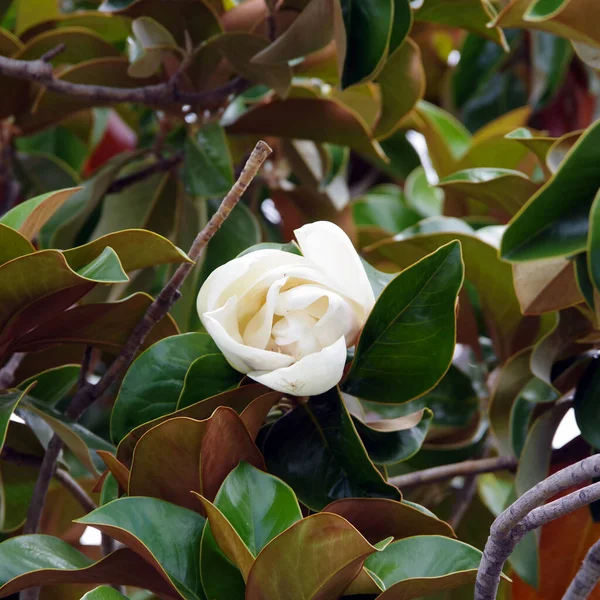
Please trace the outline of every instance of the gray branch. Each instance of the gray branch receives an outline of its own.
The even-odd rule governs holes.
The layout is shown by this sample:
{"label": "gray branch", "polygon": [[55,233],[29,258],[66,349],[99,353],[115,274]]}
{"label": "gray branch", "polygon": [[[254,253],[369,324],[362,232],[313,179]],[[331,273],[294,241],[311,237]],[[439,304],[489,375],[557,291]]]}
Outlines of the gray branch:
{"label": "gray branch", "polygon": [[563,597],[563,600],[586,600],[600,579],[600,541],[598,541],[589,550],[578,572]]}
{"label": "gray branch", "polygon": [[517,544],[528,532],[591,503],[600,498],[600,483],[594,484],[545,505],[542,504],[556,494],[600,476],[600,453],[572,465],[552,475],[528,491],[506,510],[498,516],[492,525],[490,535],[486,544],[477,576],[475,591],[475,600],[495,600],[503,566]]}

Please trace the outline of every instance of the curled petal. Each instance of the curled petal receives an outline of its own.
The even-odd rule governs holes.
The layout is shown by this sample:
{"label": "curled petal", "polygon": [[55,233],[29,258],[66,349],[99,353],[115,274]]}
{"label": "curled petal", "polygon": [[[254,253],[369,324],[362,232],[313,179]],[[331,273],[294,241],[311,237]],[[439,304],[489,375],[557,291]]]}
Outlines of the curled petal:
{"label": "curled petal", "polygon": [[335,285],[331,286],[339,289],[347,296],[362,306],[366,316],[372,309],[375,301],[373,292],[363,265],[351,241],[342,229],[330,222],[321,221],[305,225],[294,232],[304,257],[316,265],[327,277]]}
{"label": "curled petal", "polygon": [[314,395],[323,393],[336,385],[342,378],[346,357],[346,345],[344,337],[340,337],[333,345],[329,346],[318,352],[306,356],[290,366],[267,372],[255,371],[248,373],[249,377],[260,383],[277,391],[296,396]]}
{"label": "curled petal", "polygon": [[239,331],[236,316],[237,299],[234,297],[229,299],[223,307],[209,313],[204,313],[201,317],[203,324],[231,366],[242,373],[247,373],[255,371],[264,371],[288,367],[294,362],[293,358],[284,354],[256,348],[244,344]]}

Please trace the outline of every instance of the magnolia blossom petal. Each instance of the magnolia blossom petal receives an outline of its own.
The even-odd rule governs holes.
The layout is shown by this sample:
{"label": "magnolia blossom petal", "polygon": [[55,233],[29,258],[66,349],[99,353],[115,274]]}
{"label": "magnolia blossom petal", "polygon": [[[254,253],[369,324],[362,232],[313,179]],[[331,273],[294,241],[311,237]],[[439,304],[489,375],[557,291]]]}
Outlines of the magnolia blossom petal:
{"label": "magnolia blossom petal", "polygon": [[200,315],[222,307],[231,296],[241,297],[254,287],[257,282],[268,272],[281,267],[277,272],[278,274],[267,286],[271,285],[275,280],[281,278],[285,272],[285,265],[308,265],[306,258],[278,250],[266,249],[256,251],[235,259],[221,266],[213,271],[201,287],[197,300],[197,310]]}
{"label": "magnolia blossom petal", "polygon": [[294,362],[294,358],[280,353],[259,349],[244,344],[240,335],[236,317],[237,298],[233,297],[228,300],[224,307],[212,312],[201,315],[202,323],[231,366],[242,373],[248,373],[252,371],[264,371],[288,367]]}
{"label": "magnolia blossom petal", "polygon": [[334,344],[325,348],[319,352],[306,356],[291,366],[274,370],[269,372],[253,371],[248,374],[252,379],[272,389],[295,396],[305,396],[321,394],[335,386],[342,378],[346,357],[346,345],[344,337],[340,337]]}
{"label": "magnolia blossom petal", "polygon": [[262,307],[249,322],[244,331],[243,336],[243,341],[247,344],[254,347],[262,349],[267,348],[270,339],[274,313],[276,303],[280,289],[287,282],[287,278],[282,278],[273,283],[267,292],[266,301]]}
{"label": "magnolia blossom petal", "polygon": [[375,298],[364,267],[351,241],[341,228],[330,222],[321,221],[306,225],[295,231],[295,235],[304,257],[315,264],[330,280],[338,288],[347,296],[361,305],[364,309],[366,316],[374,306]]}

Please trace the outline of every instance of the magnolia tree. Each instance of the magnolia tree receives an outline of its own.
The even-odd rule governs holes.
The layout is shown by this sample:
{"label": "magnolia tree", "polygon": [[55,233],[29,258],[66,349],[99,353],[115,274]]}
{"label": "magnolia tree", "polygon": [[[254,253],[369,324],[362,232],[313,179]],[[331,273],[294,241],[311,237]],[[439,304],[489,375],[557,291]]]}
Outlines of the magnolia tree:
{"label": "magnolia tree", "polygon": [[[0,0],[0,598],[86,600],[334,600],[338,599],[545,600],[600,598],[600,454],[600,215],[600,122],[594,122],[600,83],[600,6],[589,0]],[[555,435],[564,422],[571,423],[567,443]]]}

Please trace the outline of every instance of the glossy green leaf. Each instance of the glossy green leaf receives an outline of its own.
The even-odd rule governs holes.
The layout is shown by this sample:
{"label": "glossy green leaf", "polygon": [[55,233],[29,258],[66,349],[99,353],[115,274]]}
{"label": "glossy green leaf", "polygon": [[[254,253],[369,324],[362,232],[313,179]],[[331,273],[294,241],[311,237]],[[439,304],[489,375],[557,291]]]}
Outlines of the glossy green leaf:
{"label": "glossy green leaf", "polygon": [[481,203],[490,208],[501,211],[511,216],[518,212],[521,208],[537,190],[538,186],[522,173],[518,171],[505,169],[477,168],[459,171],[441,180],[437,185],[443,189],[451,191],[458,194],[468,200],[471,199]]}
{"label": "glossy green leaf", "polygon": [[106,586],[100,586],[82,596],[81,600],[127,600],[127,597],[122,594],[113,588]]}
{"label": "glossy green leaf", "polygon": [[594,448],[600,448],[600,430],[598,423],[600,412],[598,409],[598,390],[600,383],[600,371],[596,358],[588,367],[577,385],[574,401],[575,416],[577,421],[578,426],[584,439]]}
{"label": "glossy green leaf", "polygon": [[0,223],[17,230],[28,239],[33,238],[44,224],[52,215],[64,202],[82,188],[73,188],[40,195],[23,202],[8,212],[0,219]]}
{"label": "glossy green leaf", "polygon": [[533,0],[524,15],[525,19],[534,21],[537,20],[543,20],[551,17],[559,11],[567,4],[569,0]]}
{"label": "glossy green leaf", "polygon": [[354,223],[359,227],[376,227],[389,234],[397,233],[417,223],[420,219],[420,215],[414,210],[408,207],[402,189],[397,186],[387,184],[373,187],[362,197],[352,202],[352,207]]}
{"label": "glossy green leaf", "polygon": [[381,101],[381,112],[378,118],[374,133],[378,139],[389,137],[394,131],[400,127],[402,121],[414,107],[418,101],[422,99],[425,91],[425,74],[421,60],[421,53],[418,46],[412,39],[408,38],[395,51],[391,52],[376,80],[380,87]]}
{"label": "glossy green leaf", "polygon": [[217,123],[205,125],[194,137],[188,136],[185,142],[185,152],[184,175],[188,191],[195,196],[208,197],[219,196],[227,193],[233,184],[233,170],[228,146],[223,130]]}
{"label": "glossy green leaf", "polygon": [[[261,241],[262,235],[258,221],[250,209],[244,203],[239,203],[233,210],[228,218],[209,243],[205,255],[200,277],[203,281],[213,270],[237,256],[249,247],[256,245]],[[209,215],[214,214],[218,208],[219,202],[211,200],[208,203]]]}
{"label": "glossy green leaf", "polygon": [[18,387],[22,390],[28,389],[29,385],[35,382],[35,386],[27,392],[28,396],[32,397],[48,406],[54,406],[60,401],[65,398],[67,394],[77,382],[80,370],[80,365],[65,365],[47,370],[31,377],[23,381]]}
{"label": "glossy green leaf", "polygon": [[433,417],[433,412],[428,409],[423,409],[416,413],[394,419],[387,419],[365,423],[355,417],[354,424],[371,459],[377,464],[388,465],[397,463],[406,460],[418,452],[425,439]]}
{"label": "glossy green leaf", "polygon": [[[203,357],[221,354],[208,334],[202,333],[190,333],[171,337],[158,342],[140,355],[134,362],[125,376],[112,412],[111,421],[111,437],[117,442],[124,438],[135,427],[176,410],[181,393],[184,388],[186,377],[193,364]],[[196,401],[223,391],[230,387],[234,380],[232,370],[223,372],[221,363],[211,361],[210,366],[220,367],[216,372],[220,375],[225,374],[225,379],[213,379],[213,371],[204,369],[203,363],[198,363],[197,368],[191,373],[197,385],[194,395]]]}
{"label": "glossy green leaf", "polygon": [[506,46],[506,41],[501,28],[488,26],[489,21],[497,14],[490,3],[479,0],[425,0],[415,15],[415,21],[426,21],[460,28],[492,40],[501,45]]}
{"label": "glossy green leaf", "polygon": [[282,481],[253,467],[243,461],[225,479],[215,499],[215,504],[238,533],[254,557],[275,537],[302,518],[300,507],[292,489]]}
{"label": "glossy green leaf", "polygon": [[384,584],[386,590],[379,598],[383,600],[394,599],[410,600],[474,582],[482,554],[479,550],[462,542],[447,537],[433,536],[416,536],[394,542],[382,551],[367,558],[365,567],[377,575]]}
{"label": "glossy green leaf", "polygon": [[423,217],[429,217],[438,216],[442,214],[444,195],[443,191],[429,183],[425,171],[422,167],[418,167],[408,177],[405,184],[405,192],[407,205]]}
{"label": "glossy green leaf", "polygon": [[20,391],[4,391],[0,396],[0,453],[5,442],[10,419],[18,404],[27,392],[27,389]]}
{"label": "glossy green leaf", "polygon": [[128,275],[124,272],[118,256],[113,249],[107,246],[93,261],[78,269],[78,274],[85,278],[101,282],[120,283],[129,281]]}
{"label": "glossy green leaf", "polygon": [[119,485],[117,480],[113,474],[109,472],[106,477],[102,486],[100,494],[99,506],[103,506],[115,500],[119,497]]}
{"label": "glossy green leaf", "polygon": [[570,407],[570,403],[565,402],[556,404],[535,420],[530,430],[521,454],[515,478],[516,493],[520,496],[545,479],[549,474],[552,450],[552,442],[557,429]]}
{"label": "glossy green leaf", "polygon": [[504,259],[516,262],[571,255],[583,251],[587,242],[589,213],[600,182],[594,167],[600,156],[600,121],[590,127],[571,148],[558,170],[546,184],[534,195],[509,224],[503,237],[501,248],[501,254]]}
{"label": "glossy green leaf", "polygon": [[[379,472],[372,463],[357,433],[352,420],[339,396],[335,388],[322,395],[314,396],[275,422],[268,432],[263,449],[268,471],[290,485],[302,503],[317,511],[335,500],[348,497],[381,497],[399,501],[400,495],[397,488],[387,484]],[[307,455],[311,457],[310,461],[306,460]]]}
{"label": "glossy green leaf", "polygon": [[0,224],[0,266],[9,261],[20,256],[22,256],[33,253],[35,249],[28,239],[10,227]]}
{"label": "glossy green leaf", "polygon": [[341,0],[341,6],[347,40],[347,45],[342,78],[342,84],[344,88],[368,79],[374,76],[381,67],[388,51],[391,37],[394,8],[393,0],[376,0],[366,3],[355,0]]}
{"label": "glossy green leaf", "polygon": [[207,522],[202,536],[200,553],[201,557],[200,568],[203,588],[206,596],[212,600],[236,600],[245,596],[245,582],[239,570],[227,557],[219,547],[212,533],[210,523]]}
{"label": "glossy green leaf", "polygon": [[[182,597],[144,560],[129,549],[122,549],[95,563],[87,557],[62,540],[48,535],[25,535],[12,538],[0,544],[0,597],[6,597],[27,588],[42,585],[65,584],[93,584],[111,583],[117,585],[129,585],[151,590],[167,600],[178,600]],[[197,600],[196,596],[187,595],[185,600]]]}
{"label": "glossy green leaf", "polygon": [[100,529],[125,545],[129,545],[141,553],[161,572],[165,574],[186,600],[203,599],[200,577],[200,543],[205,521],[204,517],[187,509],[157,499],[156,498],[121,498],[99,508],[80,519],[77,522]]}
{"label": "glossy green leaf", "polygon": [[[355,529],[343,518],[333,514],[320,513],[301,520],[273,540],[261,551],[253,565],[248,578],[246,593],[246,600],[259,600],[263,598],[276,598],[280,600],[296,600],[300,598],[336,598],[341,596],[356,574],[365,558],[377,550]],[[311,551],[307,553],[304,544],[309,539]]]}
{"label": "glossy green leaf", "polygon": [[589,217],[589,234],[587,242],[588,254],[587,252],[588,271],[590,279],[596,290],[600,290],[600,193],[596,193],[595,197],[590,210]]}
{"label": "glossy green leaf", "polygon": [[[494,351],[505,360],[511,356],[526,342],[520,334],[526,324],[535,332],[537,329],[535,317],[524,318],[521,313],[520,306],[513,287],[513,278],[511,266],[498,258],[497,248],[488,241],[480,238],[477,234],[455,233],[432,233],[428,235],[416,235],[400,241],[389,240],[373,245],[365,255],[374,265],[391,263],[398,268],[405,268],[419,260],[425,255],[454,240],[460,240],[465,267],[465,276],[476,288],[489,328],[490,335],[494,341]],[[452,226],[450,230],[457,231]]]}
{"label": "glossy green leaf", "polygon": [[566,75],[573,56],[573,49],[569,40],[544,32],[531,31],[533,71],[534,77],[532,86],[534,90],[530,101],[539,107],[543,107],[549,104],[565,81]]}
{"label": "glossy green leaf", "polygon": [[[344,390],[358,397],[379,402],[402,403],[426,392],[435,386],[449,368],[455,344],[455,314],[456,298],[463,281],[463,266],[460,243],[452,242],[399,274],[383,291],[361,334],[352,366],[344,385]],[[395,346],[392,352],[389,346]]]}

